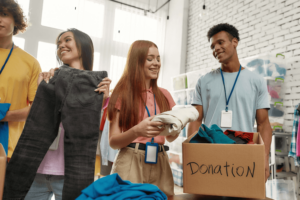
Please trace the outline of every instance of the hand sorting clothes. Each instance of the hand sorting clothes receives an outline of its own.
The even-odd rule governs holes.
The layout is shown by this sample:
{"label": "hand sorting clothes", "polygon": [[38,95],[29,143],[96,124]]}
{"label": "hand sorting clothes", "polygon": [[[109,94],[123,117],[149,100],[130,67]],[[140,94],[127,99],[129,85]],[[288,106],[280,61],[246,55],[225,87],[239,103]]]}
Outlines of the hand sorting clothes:
{"label": "hand sorting clothes", "polygon": [[195,107],[188,107],[190,108],[186,108],[175,110],[164,112],[160,114],[155,116],[151,121],[156,121],[164,123],[166,125],[158,127],[160,128],[164,127],[166,129],[160,133],[161,136],[166,136],[170,135],[174,136],[180,134],[181,130],[185,127],[187,123],[192,122],[198,119],[199,115],[199,113]]}
{"label": "hand sorting clothes", "polygon": [[222,129],[220,128],[215,124],[214,124],[209,128],[204,124],[202,124],[199,129],[197,133],[191,138],[190,143],[205,143],[226,144],[256,144],[253,142],[254,134],[254,133],[238,131],[231,130],[227,130],[223,133]]}
{"label": "hand sorting clothes", "polygon": [[129,181],[125,181],[121,179],[119,175],[115,173],[97,180],[82,191],[82,194],[75,200],[87,200],[94,199],[113,200],[124,199],[122,200],[131,199],[136,199],[140,200],[144,199],[163,200],[167,200],[167,196],[156,186],[151,184],[145,183],[144,184],[138,183],[132,183]]}

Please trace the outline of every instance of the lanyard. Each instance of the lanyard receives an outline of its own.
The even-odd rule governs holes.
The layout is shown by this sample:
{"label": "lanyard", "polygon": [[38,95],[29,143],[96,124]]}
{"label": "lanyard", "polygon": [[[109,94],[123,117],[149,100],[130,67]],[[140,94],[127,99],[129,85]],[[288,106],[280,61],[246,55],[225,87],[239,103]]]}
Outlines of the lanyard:
{"label": "lanyard", "polygon": [[1,74],[3,70],[6,65],[6,64],[8,61],[10,57],[14,47],[14,42],[12,46],[12,47],[8,56],[4,63],[4,64],[1,69],[0,71],[0,75]]}
{"label": "lanyard", "polygon": [[226,102],[226,112],[228,112],[228,107],[229,101],[230,99],[236,84],[238,78],[241,70],[241,66],[240,64],[240,68],[237,76],[234,83],[233,87],[231,91],[228,100],[227,98],[225,84],[223,73],[221,67],[220,69],[223,82],[224,89]]}
{"label": "lanyard", "polygon": [[[154,100],[155,112],[155,116],[156,114],[156,107],[155,94],[154,96]],[[147,105],[145,105],[149,118],[151,116],[148,108],[147,109]]]}
{"label": "lanyard", "polygon": [[[154,96],[154,100],[155,112],[155,116],[156,114],[156,107],[155,94],[153,94]],[[146,104],[145,106],[149,117],[151,116],[148,108]],[[152,138],[151,141],[152,144],[154,142],[154,138]]]}

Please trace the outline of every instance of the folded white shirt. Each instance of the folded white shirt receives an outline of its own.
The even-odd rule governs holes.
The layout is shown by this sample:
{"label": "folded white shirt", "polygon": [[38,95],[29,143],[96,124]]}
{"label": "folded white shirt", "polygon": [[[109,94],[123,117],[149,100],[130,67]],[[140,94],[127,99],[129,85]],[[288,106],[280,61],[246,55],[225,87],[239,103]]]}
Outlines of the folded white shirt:
{"label": "folded white shirt", "polygon": [[[180,134],[181,130],[185,127],[187,123],[192,122],[198,119],[199,115],[199,113],[196,108],[192,106],[193,107],[179,109],[165,112],[155,116],[151,121],[156,121],[161,122],[165,124],[164,128],[166,129],[159,134],[162,136],[166,136],[170,135],[174,136]],[[159,126],[160,129],[164,126]]]}

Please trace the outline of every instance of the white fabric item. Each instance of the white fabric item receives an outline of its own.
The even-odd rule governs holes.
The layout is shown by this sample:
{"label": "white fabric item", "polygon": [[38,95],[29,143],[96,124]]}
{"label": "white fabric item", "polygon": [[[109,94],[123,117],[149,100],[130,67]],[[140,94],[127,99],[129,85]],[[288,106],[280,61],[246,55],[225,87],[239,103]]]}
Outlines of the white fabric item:
{"label": "white fabric item", "polygon": [[[184,108],[165,112],[155,116],[151,121],[156,121],[161,122],[165,124],[165,127],[164,125],[165,130],[160,133],[161,136],[166,136],[170,135],[174,136],[180,134],[181,130],[185,127],[187,123],[192,122],[198,119],[199,115],[198,111],[195,107],[191,106],[193,107]],[[161,128],[161,127],[162,126],[158,127]]]}
{"label": "white fabric item", "polygon": [[107,120],[106,119],[100,143],[101,153],[101,159],[102,163],[101,164],[106,166],[108,165],[108,161],[113,162],[115,159],[115,157],[118,152],[118,150],[115,150],[110,147],[109,142],[109,126],[110,122]]}

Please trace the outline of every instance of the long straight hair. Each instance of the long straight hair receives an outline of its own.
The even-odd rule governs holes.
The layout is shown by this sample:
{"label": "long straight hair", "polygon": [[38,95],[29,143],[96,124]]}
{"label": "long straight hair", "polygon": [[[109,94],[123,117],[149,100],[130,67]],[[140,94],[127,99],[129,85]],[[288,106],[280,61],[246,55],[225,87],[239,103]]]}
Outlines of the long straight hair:
{"label": "long straight hair", "polygon": [[[108,109],[108,117],[110,121],[116,116],[116,110],[115,106],[117,102],[121,103],[121,108],[120,112],[119,125],[120,128],[125,131],[138,124],[139,120],[144,116],[146,99],[146,81],[144,69],[145,62],[148,54],[149,48],[153,46],[157,48],[157,45],[150,41],[138,40],[133,43],[130,48],[127,56],[127,60],[125,68],[121,77],[119,81],[114,89],[109,102]],[[150,83],[152,90],[155,95],[156,102],[159,107],[161,112],[170,110],[169,102],[157,85],[157,79],[152,79]],[[142,116],[140,116],[140,111],[142,111]]]}
{"label": "long straight hair", "polygon": [[[74,36],[76,44],[77,49],[79,54],[79,59],[81,60],[84,70],[88,70],[91,71],[93,70],[94,50],[93,43],[90,37],[85,33],[79,30],[74,28],[70,28],[70,29],[59,34],[59,35],[56,40],[56,44],[58,44],[59,39],[61,36],[62,35],[67,32],[72,32]],[[57,61],[61,64],[63,64],[58,55],[56,55]]]}

